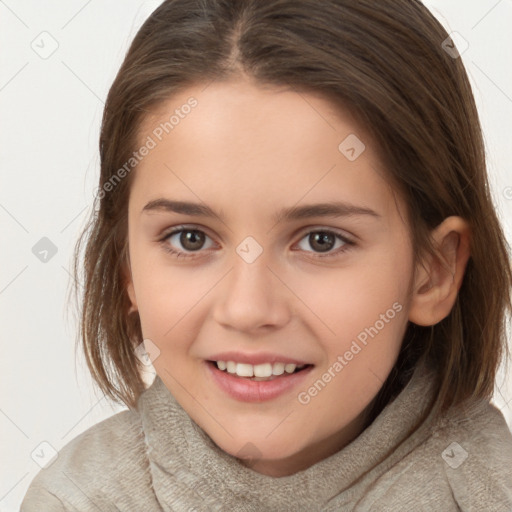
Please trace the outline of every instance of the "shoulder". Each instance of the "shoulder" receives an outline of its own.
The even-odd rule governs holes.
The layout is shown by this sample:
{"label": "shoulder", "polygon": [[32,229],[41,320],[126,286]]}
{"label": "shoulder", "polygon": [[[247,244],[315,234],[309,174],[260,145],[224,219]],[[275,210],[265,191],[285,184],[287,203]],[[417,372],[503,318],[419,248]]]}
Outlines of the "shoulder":
{"label": "shoulder", "polygon": [[420,502],[432,507],[424,510],[436,510],[440,503],[446,504],[446,510],[452,510],[447,503],[453,503],[453,510],[471,511],[476,510],[485,510],[489,512],[512,511],[512,435],[502,414],[496,407],[487,401],[482,400],[458,410],[451,410],[440,417],[428,428],[429,432],[424,441],[406,456],[399,464],[407,469],[399,479],[401,488],[417,489],[416,499],[421,496]]}
{"label": "shoulder", "polygon": [[481,401],[460,411],[454,412],[441,419],[433,433],[431,444],[437,451],[441,450],[442,467],[447,481],[456,500],[462,510],[470,510],[483,509],[491,511],[512,510],[512,434],[501,412],[487,401]]}
{"label": "shoulder", "polygon": [[417,509],[419,504],[422,511],[436,512],[441,509],[447,511],[465,511],[512,512],[512,435],[500,411],[487,401],[481,401],[461,410],[452,410],[431,422],[427,422],[400,446],[396,447],[393,454],[383,462],[385,469],[366,491],[360,506],[378,510],[398,512]]}
{"label": "shoulder", "polygon": [[29,512],[39,510],[59,511],[64,510],[88,510],[96,507],[102,510],[109,510],[114,499],[124,500],[137,488],[150,490],[149,470],[146,468],[147,462],[144,438],[140,416],[136,411],[124,410],[91,427],[72,440],[59,451],[56,459],[38,473],[31,483],[22,503],[21,512]]}

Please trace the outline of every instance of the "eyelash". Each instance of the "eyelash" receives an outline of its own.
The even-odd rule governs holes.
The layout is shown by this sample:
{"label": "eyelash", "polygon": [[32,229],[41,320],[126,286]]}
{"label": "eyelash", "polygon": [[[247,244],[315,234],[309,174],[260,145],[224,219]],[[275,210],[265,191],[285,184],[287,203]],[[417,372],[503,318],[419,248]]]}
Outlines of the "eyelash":
{"label": "eyelash", "polygon": [[[323,254],[312,251],[305,251],[308,252],[312,252],[319,258],[328,258],[337,256],[349,250],[356,245],[353,241],[333,230],[329,229],[314,229],[303,234],[299,241],[303,240],[307,236],[313,233],[320,233],[333,235],[344,243],[345,245],[333,252]],[[182,226],[178,226],[178,227],[165,234],[159,241],[166,252],[177,258],[183,257],[186,258],[192,258],[199,257],[198,253],[203,252],[200,250],[189,254],[184,252],[173,249],[167,242],[168,239],[175,234],[185,231],[198,231],[208,236],[203,230],[192,227]]]}

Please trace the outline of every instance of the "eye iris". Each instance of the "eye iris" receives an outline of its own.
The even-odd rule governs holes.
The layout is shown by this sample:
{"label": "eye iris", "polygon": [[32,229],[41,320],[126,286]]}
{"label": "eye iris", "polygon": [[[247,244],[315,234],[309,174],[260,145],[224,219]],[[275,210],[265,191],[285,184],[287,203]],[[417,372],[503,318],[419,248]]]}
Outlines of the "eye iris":
{"label": "eye iris", "polygon": [[318,232],[310,234],[309,239],[311,245],[315,250],[317,249],[321,252],[329,251],[333,247],[335,243],[335,239],[334,235],[327,233],[321,232]]}
{"label": "eye iris", "polygon": [[204,243],[204,238],[205,238],[204,234],[198,231],[190,230],[186,231],[182,231],[180,238],[180,242],[186,249],[191,251],[199,249]]}

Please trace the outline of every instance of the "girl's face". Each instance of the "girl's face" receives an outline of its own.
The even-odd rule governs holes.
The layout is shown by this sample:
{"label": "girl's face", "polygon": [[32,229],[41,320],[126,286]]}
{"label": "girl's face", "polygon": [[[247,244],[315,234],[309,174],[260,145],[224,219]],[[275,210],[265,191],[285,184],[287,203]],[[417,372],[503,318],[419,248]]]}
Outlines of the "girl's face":
{"label": "girl's face", "polygon": [[[169,100],[155,115],[146,118],[141,128],[139,155],[129,202],[129,250],[131,274],[128,290],[133,307],[139,311],[143,333],[157,373],[184,409],[221,449],[240,458],[250,456],[249,466],[261,473],[280,476],[297,472],[338,451],[361,432],[366,410],[388,375],[398,355],[408,319],[409,292],[414,274],[412,249],[403,204],[385,181],[375,146],[347,114],[319,96],[256,86],[243,80],[192,87]],[[283,372],[283,363],[309,364],[297,373],[287,374],[255,381],[217,369],[210,361],[229,361],[229,371]]]}

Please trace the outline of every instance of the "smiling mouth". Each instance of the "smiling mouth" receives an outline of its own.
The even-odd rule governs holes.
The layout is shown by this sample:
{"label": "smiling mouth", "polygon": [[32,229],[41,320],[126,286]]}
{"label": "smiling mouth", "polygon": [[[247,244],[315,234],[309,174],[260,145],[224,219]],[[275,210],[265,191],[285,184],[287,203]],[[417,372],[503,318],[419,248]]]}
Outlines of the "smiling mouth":
{"label": "smiling mouth", "polygon": [[303,371],[313,366],[312,364],[305,364],[301,365],[280,363],[281,362],[271,363],[266,363],[254,365],[243,363],[237,363],[233,361],[215,361],[209,360],[206,362],[215,368],[215,369],[245,380],[258,381],[269,381],[286,377]]}

